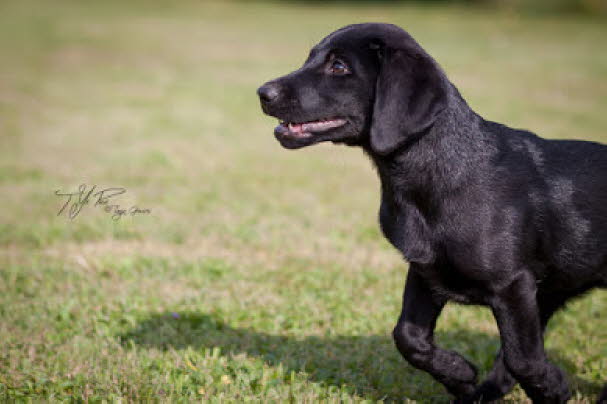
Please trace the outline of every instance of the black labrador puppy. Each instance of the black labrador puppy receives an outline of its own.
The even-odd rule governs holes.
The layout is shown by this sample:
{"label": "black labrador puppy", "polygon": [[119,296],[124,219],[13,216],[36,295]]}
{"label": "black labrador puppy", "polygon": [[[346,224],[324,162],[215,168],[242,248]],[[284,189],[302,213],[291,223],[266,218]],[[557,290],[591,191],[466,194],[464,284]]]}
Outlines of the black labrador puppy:
{"label": "black labrador puppy", "polygon": [[[281,120],[274,133],[281,145],[292,150],[324,141],[362,147],[378,169],[382,190],[379,220],[383,233],[410,263],[400,318],[393,332],[397,348],[410,363],[430,374],[461,402],[496,400],[509,392],[518,381],[532,400],[539,403],[565,402],[570,396],[565,374],[547,359],[542,340],[547,321],[567,300],[594,287],[607,287],[607,146],[592,142],[546,140],[531,133],[486,120],[473,111],[437,64],[408,33],[393,25],[372,23],[347,26],[329,35],[313,48],[301,69],[262,85],[257,91],[264,112]],[[442,308],[447,301],[490,306],[497,321],[502,344],[489,378],[477,386],[475,367],[459,354],[435,346],[432,332]]]}

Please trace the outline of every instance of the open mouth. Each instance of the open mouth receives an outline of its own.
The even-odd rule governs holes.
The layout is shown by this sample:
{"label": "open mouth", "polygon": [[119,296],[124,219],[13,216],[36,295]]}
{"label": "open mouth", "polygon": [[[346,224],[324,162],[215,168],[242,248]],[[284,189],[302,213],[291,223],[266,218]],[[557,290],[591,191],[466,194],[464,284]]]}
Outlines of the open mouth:
{"label": "open mouth", "polygon": [[322,120],[299,123],[280,121],[279,126],[276,127],[275,132],[277,135],[293,137],[294,138],[306,138],[318,133],[325,132],[329,130],[343,126],[346,122],[346,120],[341,118],[335,118],[333,119],[324,119]]}

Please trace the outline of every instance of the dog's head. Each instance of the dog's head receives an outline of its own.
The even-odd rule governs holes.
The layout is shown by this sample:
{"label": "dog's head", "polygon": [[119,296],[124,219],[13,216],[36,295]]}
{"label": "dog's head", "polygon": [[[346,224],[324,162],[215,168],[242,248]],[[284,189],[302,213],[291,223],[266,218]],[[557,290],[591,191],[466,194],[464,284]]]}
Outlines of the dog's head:
{"label": "dog's head", "polygon": [[446,106],[446,95],[450,84],[436,63],[415,41],[408,33],[396,26],[388,24],[368,23],[347,26],[329,35],[313,48],[303,66],[294,72],[266,83],[257,90],[264,113],[280,119],[274,133],[276,137],[284,147],[294,149],[325,141],[355,145],[367,145],[376,153],[384,155],[394,151],[414,136],[427,130]]}

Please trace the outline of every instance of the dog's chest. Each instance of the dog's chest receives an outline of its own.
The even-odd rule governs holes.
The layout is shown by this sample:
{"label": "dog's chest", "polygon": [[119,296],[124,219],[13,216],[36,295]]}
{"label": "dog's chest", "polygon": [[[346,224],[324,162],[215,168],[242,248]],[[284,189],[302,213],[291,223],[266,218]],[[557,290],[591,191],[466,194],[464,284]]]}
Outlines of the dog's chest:
{"label": "dog's chest", "polygon": [[399,250],[410,263],[429,264],[433,262],[436,256],[433,246],[430,230],[423,215],[415,205],[411,204],[407,206],[400,206],[383,199],[380,209],[379,216],[379,220],[382,231],[385,236],[395,248]]}
{"label": "dog's chest", "polygon": [[455,263],[449,261],[448,257],[438,253],[437,248],[440,244],[439,240],[435,240],[432,228],[428,225],[427,220],[415,205],[400,206],[396,207],[389,201],[383,201],[380,210],[380,225],[385,236],[395,248],[399,250],[411,265],[411,269],[418,271],[427,282],[433,293],[442,299],[452,300],[462,303],[483,303],[484,289],[482,283],[470,278],[468,273],[459,269]]}

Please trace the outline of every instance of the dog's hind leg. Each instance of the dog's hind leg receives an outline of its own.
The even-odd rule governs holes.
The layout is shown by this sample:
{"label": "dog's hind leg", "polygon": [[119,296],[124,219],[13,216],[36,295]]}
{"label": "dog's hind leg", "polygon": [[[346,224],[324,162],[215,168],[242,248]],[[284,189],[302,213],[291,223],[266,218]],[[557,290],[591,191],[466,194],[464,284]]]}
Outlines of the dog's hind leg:
{"label": "dog's hind leg", "polygon": [[463,397],[471,394],[475,390],[477,370],[474,366],[457,353],[439,348],[434,343],[433,334],[437,319],[445,303],[436,301],[422,279],[412,268],[409,272],[403,298],[403,307],[398,323],[394,329],[393,335],[397,348],[406,360],[414,366],[431,374],[435,379],[443,384],[451,394],[457,397]]}

